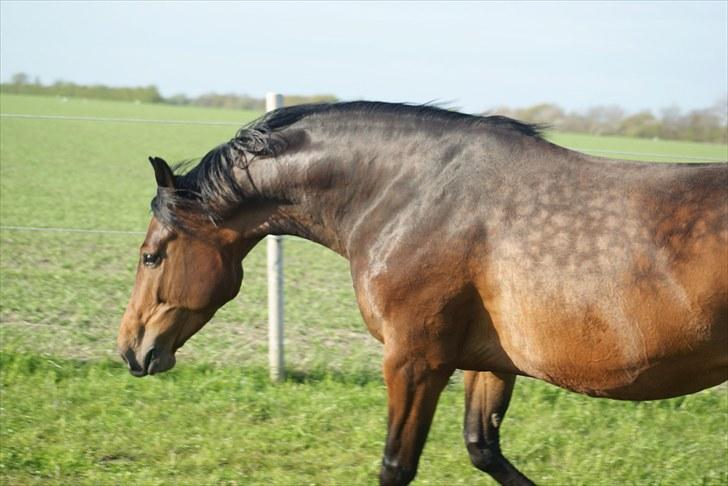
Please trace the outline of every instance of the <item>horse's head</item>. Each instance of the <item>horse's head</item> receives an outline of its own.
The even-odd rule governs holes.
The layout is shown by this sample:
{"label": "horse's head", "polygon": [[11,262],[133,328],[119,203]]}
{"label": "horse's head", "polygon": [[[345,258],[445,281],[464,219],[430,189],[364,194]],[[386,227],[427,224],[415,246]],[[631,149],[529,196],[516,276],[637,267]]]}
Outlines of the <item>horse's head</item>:
{"label": "horse's head", "polygon": [[[119,351],[134,376],[142,376],[170,370],[175,365],[175,352],[212,317],[219,308],[237,295],[243,278],[242,257],[256,243],[243,241],[232,230],[210,224],[201,231],[184,231],[161,223],[157,217],[153,217],[140,251],[135,284],[130,300],[122,319],[117,340]],[[175,178],[166,163],[158,159],[152,161],[160,188],[174,190]]]}

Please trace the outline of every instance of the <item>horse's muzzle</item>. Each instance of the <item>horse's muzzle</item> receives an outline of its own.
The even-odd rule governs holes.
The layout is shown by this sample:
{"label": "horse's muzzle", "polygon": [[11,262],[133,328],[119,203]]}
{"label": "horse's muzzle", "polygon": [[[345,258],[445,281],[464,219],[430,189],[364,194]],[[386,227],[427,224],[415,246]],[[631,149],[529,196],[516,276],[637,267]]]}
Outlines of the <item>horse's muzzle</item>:
{"label": "horse's muzzle", "polygon": [[144,364],[140,365],[132,348],[130,348],[125,351],[120,351],[121,357],[126,364],[129,370],[132,375],[138,377],[144,377],[147,373],[148,362],[150,358],[150,353],[147,353],[144,360]]}
{"label": "horse's muzzle", "polygon": [[121,357],[126,363],[131,374],[136,377],[142,377],[148,375],[152,375],[159,372],[165,371],[173,366],[175,361],[173,356],[165,360],[155,347],[151,347],[145,354],[142,364],[140,365],[136,357],[136,353],[130,348],[125,351],[120,352]]}
{"label": "horse's muzzle", "polygon": [[156,348],[152,348],[146,354],[144,362],[144,368],[147,374],[152,375],[166,371],[174,367],[176,363],[176,359],[173,353],[167,352],[161,349]]}

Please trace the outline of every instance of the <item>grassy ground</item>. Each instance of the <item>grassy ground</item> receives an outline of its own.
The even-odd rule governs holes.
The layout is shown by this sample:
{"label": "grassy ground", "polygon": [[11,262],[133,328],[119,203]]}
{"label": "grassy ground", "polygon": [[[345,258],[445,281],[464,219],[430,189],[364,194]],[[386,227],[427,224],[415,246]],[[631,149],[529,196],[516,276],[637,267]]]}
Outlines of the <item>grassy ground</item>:
{"label": "grassy ground", "polygon": [[[179,365],[173,373],[142,380],[131,379],[122,369],[113,350],[117,325],[132,286],[140,235],[0,231],[0,364],[2,387],[0,410],[0,474],[7,484],[21,484],[43,479],[62,483],[178,483],[373,484],[382,447],[385,413],[384,389],[379,376],[380,346],[366,334],[353,298],[346,262],[330,251],[298,239],[286,239],[286,353],[291,379],[281,386],[270,386],[265,379],[266,339],[264,247],[256,248],[246,261],[243,292],[179,352]],[[520,380],[506,426],[505,447],[516,463],[541,482],[556,484],[594,482],[725,483],[728,479],[726,423],[728,403],[724,388],[674,400],[642,404],[609,402],[580,397],[531,380]],[[149,218],[148,204],[155,188],[146,156],[160,155],[171,161],[198,156],[231,136],[237,127],[1,118],[0,125],[0,225],[144,231]],[[243,125],[257,113],[95,101],[0,95],[0,112],[168,120],[226,121]],[[458,379],[445,391],[423,462],[418,484],[488,483],[469,466],[460,437],[462,390]],[[727,146],[609,138],[552,133],[555,142],[580,148],[728,159]]]}
{"label": "grassy ground", "polygon": [[[374,484],[385,428],[385,391],[379,376],[365,371],[340,373],[324,370],[295,375],[282,385],[270,385],[263,368],[213,367],[204,364],[186,365],[172,373],[146,380],[132,379],[116,361],[87,363],[3,352],[3,446],[0,450],[0,467],[7,485],[42,479],[52,483],[181,484]],[[726,484],[724,414],[728,401],[726,393],[704,393],[666,401],[643,403],[614,402],[584,398],[524,378],[519,384],[505,427],[504,450],[526,472],[543,484]],[[460,434],[462,386],[456,382],[444,392],[423,458],[417,484],[485,484],[490,481],[470,466]]]}

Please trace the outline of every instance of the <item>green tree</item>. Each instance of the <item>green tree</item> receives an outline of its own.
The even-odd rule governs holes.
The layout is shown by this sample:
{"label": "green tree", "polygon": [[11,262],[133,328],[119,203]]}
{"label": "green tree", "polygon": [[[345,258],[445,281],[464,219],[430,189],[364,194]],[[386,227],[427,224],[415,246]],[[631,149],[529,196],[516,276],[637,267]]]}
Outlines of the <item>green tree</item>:
{"label": "green tree", "polygon": [[20,72],[15,74],[11,77],[11,83],[15,85],[24,85],[29,84],[29,76],[25,73]]}

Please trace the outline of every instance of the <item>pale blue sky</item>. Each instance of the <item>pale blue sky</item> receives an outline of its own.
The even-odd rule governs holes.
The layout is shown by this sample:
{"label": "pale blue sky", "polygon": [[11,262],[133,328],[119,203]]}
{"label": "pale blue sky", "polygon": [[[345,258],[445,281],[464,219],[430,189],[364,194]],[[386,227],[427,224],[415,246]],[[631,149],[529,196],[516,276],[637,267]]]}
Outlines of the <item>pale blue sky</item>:
{"label": "pale blue sky", "polygon": [[261,96],[267,91],[304,94],[331,93],[345,99],[369,99],[416,102],[447,101],[472,113],[503,105],[519,107],[550,100],[572,110],[599,104],[618,104],[631,111],[660,108],[675,104],[685,109],[707,107],[728,92],[728,1],[715,2],[459,3],[422,2],[264,3],[58,3],[9,2],[0,2],[0,78],[7,81],[13,73],[23,71],[47,83],[58,79],[114,85],[157,85],[165,96],[177,93],[232,92]]}

